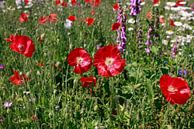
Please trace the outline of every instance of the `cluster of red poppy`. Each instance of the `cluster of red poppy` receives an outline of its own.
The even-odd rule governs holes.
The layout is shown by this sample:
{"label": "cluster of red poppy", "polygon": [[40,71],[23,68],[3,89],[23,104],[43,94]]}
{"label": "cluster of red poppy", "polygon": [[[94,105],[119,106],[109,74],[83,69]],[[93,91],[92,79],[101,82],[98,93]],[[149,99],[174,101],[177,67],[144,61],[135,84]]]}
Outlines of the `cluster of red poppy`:
{"label": "cluster of red poppy", "polygon": [[[20,35],[10,35],[10,37],[5,39],[7,42],[11,42],[10,46],[9,46],[11,50],[20,54],[24,55],[24,56],[29,58],[32,57],[35,51],[35,46],[33,42],[28,36]],[[23,84],[25,82],[23,81],[29,80],[29,79],[25,73],[24,75],[24,73],[20,75],[18,71],[14,70],[14,75],[11,76],[9,80],[15,85],[19,85],[18,86]]]}
{"label": "cluster of red poppy", "polygon": [[[122,72],[123,68],[124,69],[126,61],[123,59],[122,58],[120,53],[117,47],[113,45],[107,45],[109,46],[100,47],[102,48],[98,49],[94,56],[94,61],[93,63],[96,68],[97,68],[99,76],[100,75],[106,77],[115,76]],[[90,69],[92,65],[92,59],[88,53],[87,52],[87,51],[82,48],[77,48],[73,50],[72,50],[68,56],[67,60],[69,65],[74,67],[74,72],[80,74],[82,74]]]}
{"label": "cluster of red poppy", "polygon": [[43,16],[39,18],[39,24],[44,24],[48,22],[53,23],[55,23],[57,20],[57,14],[53,13],[48,16]]}
{"label": "cluster of red poppy", "polygon": [[[90,17],[86,17],[83,21],[89,26],[93,25],[95,20],[95,19]],[[70,15],[70,17],[69,15],[67,19],[72,22],[76,21],[77,19],[77,17],[73,15]]]}
{"label": "cluster of red poppy", "polygon": [[[90,4],[91,6],[96,7],[100,5],[101,1],[102,0],[85,0],[83,1],[87,4]],[[63,7],[67,7],[68,6],[68,2],[66,2],[63,0],[55,0],[55,5],[59,6],[60,5]],[[77,0],[71,0],[70,3],[72,6],[76,6],[78,4]]]}
{"label": "cluster of red poppy", "polygon": [[[115,76],[121,73],[126,65],[126,61],[122,58],[120,53],[117,47],[113,45],[107,45],[109,46],[100,47],[102,48],[98,49],[94,56],[94,59],[93,64],[97,69],[100,76],[108,77]],[[166,99],[168,101],[173,104],[184,104],[190,97],[190,90],[187,82],[182,78],[178,77],[174,78],[168,75],[163,75],[160,79],[160,88]],[[71,51],[67,58],[68,62],[69,65],[74,67],[74,72],[78,74],[82,74],[85,72],[89,71],[92,65],[92,59],[88,52],[82,48],[75,48],[75,49]],[[26,36],[14,35],[10,35],[10,37],[6,39],[7,42],[11,42],[10,47],[10,49],[27,57],[32,57],[33,54],[35,50],[35,47],[33,42],[30,38]],[[18,71],[14,71],[14,75],[11,76],[9,80],[15,85],[20,85],[24,83],[24,81],[29,80],[25,73],[20,75]],[[82,84],[83,87],[86,87],[91,89],[91,85],[95,86],[96,84],[96,78],[92,76],[90,77],[82,77],[80,80]]]}
{"label": "cluster of red poppy", "polygon": [[[81,48],[76,48],[70,52],[67,58],[68,64],[74,68],[73,72],[77,74],[82,74],[88,71],[92,66],[95,66],[98,72],[98,75],[105,77],[110,77],[115,76],[121,73],[126,65],[126,61],[121,56],[121,54],[116,45],[107,45],[109,46],[104,46],[97,50],[95,54],[93,60],[90,55],[85,49]],[[185,104],[190,97],[191,96],[191,92],[189,88],[188,84],[183,78],[179,77],[172,77],[168,75],[163,75],[160,79],[160,87],[161,91],[168,102],[172,104]],[[9,47],[13,51],[23,55],[26,57],[32,57],[35,51],[35,46],[31,38],[27,36],[23,35],[10,35],[10,37],[5,40],[11,43]],[[14,70],[13,73],[14,73],[9,79],[11,83],[18,86],[22,84],[29,79],[26,74],[20,74],[19,71]],[[91,90],[93,85],[94,87],[97,81],[95,76],[90,76],[88,77],[81,77],[80,79],[82,86]],[[57,15],[53,13],[48,16],[42,16],[39,20],[39,24],[44,24],[48,22],[57,22]],[[101,2],[101,0],[85,0],[85,3],[89,4],[92,6],[98,6]],[[19,19],[21,23],[28,21],[29,13],[21,13],[20,17]],[[85,23],[89,26],[94,23],[95,19],[88,17],[84,19]],[[118,30],[121,25],[118,21],[112,25],[112,30]],[[64,1],[56,0],[56,5],[66,6],[66,3]],[[76,16],[70,15],[67,19],[72,22],[77,20]],[[120,4],[116,3],[118,4],[113,5],[114,10],[118,10]],[[71,5],[77,5],[77,0],[71,0]],[[154,0],[153,2],[155,6],[160,3],[160,0]],[[175,26],[174,22],[171,18],[169,22],[171,26]],[[180,6],[182,0],[177,1],[177,6]],[[151,18],[151,12],[146,16]],[[161,19],[161,23],[164,23],[164,19]],[[24,1],[28,3],[28,0]]]}
{"label": "cluster of red poppy", "polygon": [[[124,68],[126,64],[126,60],[122,59],[120,52],[116,46],[112,45],[107,45],[109,46],[100,47],[102,48],[98,49],[94,56],[94,59],[93,64],[97,69],[100,76],[108,77],[115,76],[121,73]],[[67,60],[69,65],[74,67],[74,72],[78,74],[82,74],[90,69],[92,65],[92,59],[88,53],[87,51],[82,48],[74,48],[76,49],[72,50],[68,56]],[[83,78],[85,79],[81,78],[81,81],[84,87],[85,87],[91,83],[96,83],[96,79],[94,79],[94,77],[85,78],[87,77]]]}

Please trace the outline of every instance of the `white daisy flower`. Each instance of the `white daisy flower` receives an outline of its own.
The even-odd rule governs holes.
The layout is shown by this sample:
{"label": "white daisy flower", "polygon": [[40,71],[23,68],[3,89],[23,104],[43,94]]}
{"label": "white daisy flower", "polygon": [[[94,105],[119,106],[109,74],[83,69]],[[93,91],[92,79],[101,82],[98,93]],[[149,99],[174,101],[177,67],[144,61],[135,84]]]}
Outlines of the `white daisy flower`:
{"label": "white daisy flower", "polygon": [[127,23],[134,24],[135,22],[136,21],[132,18],[128,20]]}
{"label": "white daisy flower", "polygon": [[175,33],[171,30],[170,30],[166,31],[167,36],[168,35],[171,35]]}
{"label": "white daisy flower", "polygon": [[70,29],[72,26],[72,21],[71,21],[67,19],[66,20],[64,24],[64,26],[66,29]]}
{"label": "white daisy flower", "polygon": [[170,7],[172,7],[176,5],[176,3],[174,2],[166,2],[166,5]]}
{"label": "white daisy flower", "polygon": [[166,40],[162,40],[162,44],[167,45],[168,45],[168,41]]}
{"label": "white daisy flower", "polygon": [[131,27],[127,29],[129,30],[127,31],[131,31],[135,30]]}
{"label": "white daisy flower", "polygon": [[179,27],[183,25],[182,24],[181,22],[174,22],[175,25]]}

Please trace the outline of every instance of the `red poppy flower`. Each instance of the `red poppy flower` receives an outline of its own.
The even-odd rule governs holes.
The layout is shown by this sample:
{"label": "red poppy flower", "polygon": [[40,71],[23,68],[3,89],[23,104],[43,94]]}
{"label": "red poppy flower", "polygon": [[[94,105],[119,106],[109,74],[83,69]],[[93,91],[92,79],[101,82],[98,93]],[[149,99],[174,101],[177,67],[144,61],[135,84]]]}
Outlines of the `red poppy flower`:
{"label": "red poppy flower", "polygon": [[92,18],[89,17],[85,19],[85,23],[86,22],[88,26],[93,25],[93,24],[95,20],[96,19]]}
{"label": "red poppy flower", "polygon": [[113,5],[113,10],[116,11],[120,8],[119,4],[117,3]]}
{"label": "red poppy flower", "polygon": [[91,14],[94,15],[95,14],[95,10],[92,9]]}
{"label": "red poppy flower", "polygon": [[68,63],[70,66],[74,66],[74,72],[80,74],[81,74],[88,71],[90,68],[92,64],[92,60],[90,56],[87,52],[87,51],[82,48],[77,48],[73,50],[72,50],[68,56],[67,61],[68,59]]}
{"label": "red poppy flower", "polygon": [[25,75],[27,74],[24,74],[20,75],[18,71],[12,71],[14,72],[14,76],[13,74],[9,79],[9,81],[13,84],[18,86],[23,84],[25,80],[29,80],[29,78]]}
{"label": "red poppy flower", "polygon": [[21,23],[29,21],[28,20],[29,14],[25,13],[21,13],[19,20]]}
{"label": "red poppy flower", "polygon": [[11,49],[16,52],[22,54],[27,57],[32,57],[33,54],[35,50],[35,47],[33,42],[30,38],[26,36],[21,36],[17,35],[12,39],[12,43],[10,45],[10,49]]}
{"label": "red poppy flower", "polygon": [[96,84],[96,78],[94,77],[82,77],[81,79],[80,77],[81,84],[82,82],[82,87],[86,88],[90,88],[91,86],[95,86]]}
{"label": "red poppy flower", "polygon": [[25,5],[28,5],[29,1],[30,0],[24,0]]}
{"label": "red poppy flower", "polygon": [[97,7],[101,4],[101,0],[93,0],[93,4],[91,4],[95,7]]}
{"label": "red poppy flower", "polygon": [[160,88],[167,101],[173,104],[185,104],[186,102],[190,97],[190,90],[188,84],[183,78],[179,77],[174,77],[174,78],[166,74],[164,75],[160,78]]}
{"label": "red poppy flower", "polygon": [[121,25],[119,22],[115,22],[117,23],[112,24],[112,30],[115,31],[113,30],[118,30]]}
{"label": "red poppy flower", "polygon": [[84,0],[85,3],[90,3],[91,0]]}
{"label": "red poppy flower", "polygon": [[72,21],[73,22],[77,19],[76,16],[72,15],[71,14],[68,18],[68,20]]}
{"label": "red poppy flower", "polygon": [[52,22],[53,23],[57,21],[57,14],[52,13],[52,14],[49,15],[49,22]]}
{"label": "red poppy flower", "polygon": [[71,0],[72,7],[73,5],[74,7],[77,3],[77,0]]}
{"label": "red poppy flower", "polygon": [[165,20],[163,16],[161,16],[159,17],[159,21],[161,24],[165,24]]}
{"label": "red poppy flower", "polygon": [[146,18],[150,20],[152,19],[152,11],[148,11],[146,14]]}
{"label": "red poppy flower", "polygon": [[10,35],[10,37],[8,38],[6,38],[4,39],[8,42],[13,42],[15,39],[15,35]]}
{"label": "red poppy flower", "polygon": [[61,4],[62,7],[67,7],[68,5],[68,3],[63,1]]}
{"label": "red poppy flower", "polygon": [[182,6],[183,6],[187,3],[183,1],[185,0],[178,0],[176,3],[175,7]]}
{"label": "red poppy flower", "polygon": [[101,0],[85,0],[85,3],[89,4],[94,7],[96,7],[100,5],[101,4]]}
{"label": "red poppy flower", "polygon": [[172,27],[176,26],[174,22],[174,20],[170,19],[169,22],[170,26],[174,26]]}
{"label": "red poppy flower", "polygon": [[154,6],[158,6],[160,4],[160,0],[153,0],[153,4]]}
{"label": "red poppy flower", "polygon": [[49,17],[50,16],[43,16],[39,18],[39,24],[44,24],[48,21]]}
{"label": "red poppy flower", "polygon": [[55,5],[57,5],[57,6],[61,4],[60,0],[55,0]]}
{"label": "red poppy flower", "polygon": [[102,47],[95,53],[94,60],[94,66],[97,68],[98,72],[99,75],[107,77],[111,76],[115,76],[121,73],[125,66],[126,61],[123,59],[122,59],[119,51],[117,47],[118,46],[109,45],[107,46]]}

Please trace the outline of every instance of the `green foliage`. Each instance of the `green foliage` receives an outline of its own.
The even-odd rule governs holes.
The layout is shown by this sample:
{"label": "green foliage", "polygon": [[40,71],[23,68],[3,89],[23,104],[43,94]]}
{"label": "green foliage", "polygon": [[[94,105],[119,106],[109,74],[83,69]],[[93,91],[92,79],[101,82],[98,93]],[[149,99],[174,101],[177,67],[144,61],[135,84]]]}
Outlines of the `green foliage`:
{"label": "green foliage", "polygon": [[[102,3],[100,7],[96,8],[95,21],[94,25],[88,27],[87,25],[79,21],[74,23],[72,29],[65,29],[64,26],[65,19],[70,15],[75,15],[81,19],[90,16],[91,7],[79,8],[65,8],[55,7],[52,2],[47,2],[42,5],[37,5],[28,10],[30,13],[29,22],[25,23],[20,23],[18,19],[20,14],[24,10],[18,10],[12,0],[8,0],[6,6],[12,8],[0,13],[0,64],[4,64],[6,68],[0,72],[0,116],[3,120],[0,124],[0,128],[6,128],[10,129],[21,128],[33,128],[37,129],[41,128],[46,129],[52,128],[67,129],[94,129],[94,127],[112,129],[162,129],[188,129],[194,127],[193,116],[194,108],[193,95],[185,105],[178,106],[167,103],[161,93],[159,86],[159,79],[162,74],[170,74],[176,76],[179,68],[187,69],[189,72],[185,78],[188,80],[192,93],[194,81],[193,63],[194,59],[193,55],[194,47],[193,41],[190,45],[185,47],[183,54],[176,57],[175,59],[170,57],[170,47],[162,44],[163,35],[161,34],[161,39],[153,39],[155,42],[151,48],[151,55],[146,55],[145,48],[146,35],[148,28],[147,20],[141,21],[143,33],[143,40],[138,48],[137,42],[136,31],[127,31],[127,48],[123,55],[127,62],[125,69],[120,75],[110,78],[99,77],[95,68],[83,75],[93,75],[97,77],[97,83],[94,89],[94,93],[90,93],[89,89],[84,89],[79,81],[80,77],[72,72],[72,68],[68,66],[66,57],[73,48],[79,47],[83,47],[93,56],[96,50],[96,45],[104,45],[114,43],[116,39],[116,32],[111,32],[111,26],[117,14],[112,11],[112,4],[107,1]],[[28,59],[21,55],[10,50],[9,45],[4,39],[12,34],[21,34],[30,36],[34,41],[36,48],[35,54],[32,58]],[[9,81],[13,69],[21,71],[29,74],[30,81],[19,87],[12,85]],[[38,18],[44,15],[48,15],[51,13],[57,13],[58,17],[58,22],[53,24],[49,24],[42,25],[38,24]],[[9,109],[5,109],[2,104],[8,100],[12,101],[14,105]],[[38,42],[41,34],[45,35],[42,43]],[[145,19],[145,15],[141,14],[139,19]],[[39,63],[44,63],[43,67],[36,66]],[[159,34],[166,30],[158,29]],[[146,12],[147,8],[143,8],[142,12]],[[127,27],[132,26],[127,23]]]}

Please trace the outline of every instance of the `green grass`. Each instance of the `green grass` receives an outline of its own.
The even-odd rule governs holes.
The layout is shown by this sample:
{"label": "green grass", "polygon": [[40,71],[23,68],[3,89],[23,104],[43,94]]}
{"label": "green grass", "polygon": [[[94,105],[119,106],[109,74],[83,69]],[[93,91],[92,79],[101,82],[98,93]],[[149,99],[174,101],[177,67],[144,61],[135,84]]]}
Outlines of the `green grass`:
{"label": "green grass", "polygon": [[[150,55],[145,54],[145,45],[148,26],[145,15],[150,6],[147,2],[139,16],[140,22],[136,29],[141,25],[143,32],[143,38],[140,44],[143,48],[138,48],[136,35],[136,31],[127,31],[127,48],[123,55],[127,62],[127,64],[123,72],[116,77],[106,78],[100,77],[94,67],[83,75],[92,75],[97,77],[97,86],[94,88],[95,94],[90,94],[88,89],[83,89],[79,80],[81,76],[73,73],[73,69],[67,63],[66,58],[70,51],[77,47],[83,47],[93,56],[96,51],[96,45],[100,44],[105,45],[116,42],[116,32],[111,31],[111,26],[116,20],[116,14],[112,10],[112,3],[103,1],[100,7],[95,9],[96,13],[93,17],[97,18],[94,25],[89,27],[82,22],[76,21],[72,28],[68,30],[64,28],[64,21],[70,15],[75,15],[79,18],[84,18],[90,16],[91,7],[86,7],[81,9],[76,7],[60,9],[50,2],[43,5],[37,5],[29,9],[30,13],[29,22],[25,23],[20,23],[18,19],[22,10],[7,10],[4,12],[0,11],[0,64],[5,64],[5,69],[0,72],[0,115],[4,120],[0,124],[0,128],[12,129],[19,128],[41,128],[45,129],[52,128],[76,129],[82,128],[93,129],[97,126],[101,126],[110,129],[189,129],[194,127],[194,101],[193,94],[186,104],[182,105],[172,105],[166,101],[161,92],[159,86],[159,80],[162,75],[167,73],[177,77],[179,69],[187,69],[189,72],[185,78],[188,82],[191,90],[191,94],[193,93],[194,77],[194,59],[193,55],[194,47],[194,40],[189,45],[183,46],[183,55],[178,55],[175,59],[170,56],[171,47],[162,45],[162,41],[165,37],[165,32],[168,28],[163,29],[161,26],[156,30],[160,35],[160,39],[153,39],[154,43],[154,47]],[[35,43],[36,51],[32,58],[27,58],[10,50],[9,45],[5,40],[11,34],[18,34],[30,36]],[[13,74],[12,69],[29,74],[30,81],[19,87],[15,86],[9,82],[9,77]],[[48,15],[51,13],[57,13],[59,22],[52,24],[39,25],[37,21],[40,16]],[[2,104],[8,100],[12,101],[14,105],[9,109],[5,109]],[[16,9],[15,4],[10,0],[5,5]],[[41,43],[37,40],[41,34],[45,34],[44,41]],[[159,12],[164,15],[163,8],[159,6]],[[40,62],[44,63],[43,68],[36,65]],[[33,122],[32,115],[36,115],[38,119]],[[23,91],[31,91],[27,96]],[[56,62],[60,62],[59,66],[55,67]],[[127,28],[135,26],[127,24]],[[131,18],[128,14],[127,19]],[[129,10],[125,13],[129,14]]]}

